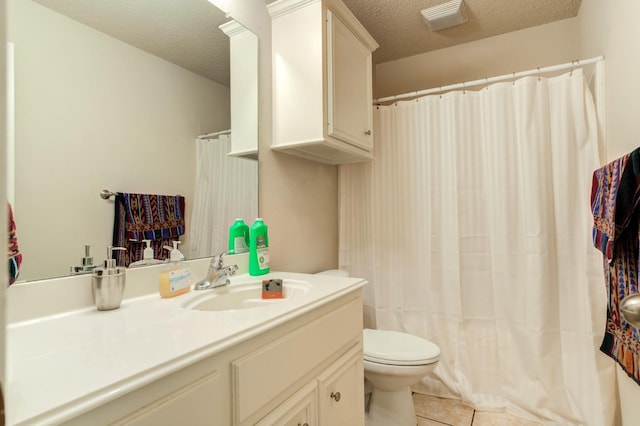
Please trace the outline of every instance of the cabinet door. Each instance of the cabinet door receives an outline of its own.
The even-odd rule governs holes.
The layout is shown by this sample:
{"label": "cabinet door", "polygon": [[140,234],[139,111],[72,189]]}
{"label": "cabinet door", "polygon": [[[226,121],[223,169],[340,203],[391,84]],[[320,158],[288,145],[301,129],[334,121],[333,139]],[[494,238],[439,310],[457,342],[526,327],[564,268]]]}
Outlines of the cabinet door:
{"label": "cabinet door", "polygon": [[223,394],[227,389],[220,380],[217,372],[200,379],[185,387],[177,390],[168,395],[112,424],[114,425],[141,426],[170,426],[182,424],[187,424],[195,426],[215,424],[216,419],[224,419],[226,416],[218,401],[224,401]]}
{"label": "cabinet door", "polygon": [[373,147],[372,124],[372,102],[371,53],[338,17],[327,11],[327,105],[328,135],[334,138],[371,152]]}
{"label": "cabinet door", "polygon": [[319,415],[320,425],[333,426],[355,426],[364,424],[364,383],[362,353],[358,348],[354,348],[328,368],[318,379],[319,407]]}
{"label": "cabinet door", "polygon": [[316,391],[316,383],[312,382],[303,388],[257,423],[256,426],[270,426],[274,425],[283,426],[313,426],[317,425],[316,402],[317,402]]}

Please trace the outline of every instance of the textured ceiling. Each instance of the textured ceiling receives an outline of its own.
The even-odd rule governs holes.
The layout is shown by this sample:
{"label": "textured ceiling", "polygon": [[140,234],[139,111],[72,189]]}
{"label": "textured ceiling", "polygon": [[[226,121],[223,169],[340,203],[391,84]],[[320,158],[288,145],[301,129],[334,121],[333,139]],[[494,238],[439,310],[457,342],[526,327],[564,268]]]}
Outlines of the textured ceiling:
{"label": "textured ceiling", "polygon": [[[85,24],[219,83],[229,86],[229,39],[217,27],[229,19],[206,0],[33,0]],[[575,17],[579,10],[581,0],[465,0],[468,17],[468,21],[461,25],[437,32],[430,32],[420,16],[420,10],[446,2],[446,0],[343,0],[381,46],[374,53],[373,59],[376,64],[560,20]]]}
{"label": "textured ceiling", "polygon": [[373,60],[376,64],[489,37],[577,16],[581,0],[464,0],[469,21],[457,26],[436,32],[428,30],[419,12],[423,9],[444,3],[447,0],[342,0],[367,29],[380,46],[373,54]]}

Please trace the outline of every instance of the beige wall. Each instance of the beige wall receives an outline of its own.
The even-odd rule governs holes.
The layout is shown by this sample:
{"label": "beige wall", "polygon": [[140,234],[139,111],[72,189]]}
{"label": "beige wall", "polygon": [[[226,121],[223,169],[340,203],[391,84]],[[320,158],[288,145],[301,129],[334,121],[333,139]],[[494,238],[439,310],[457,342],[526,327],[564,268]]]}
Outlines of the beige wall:
{"label": "beige wall", "polygon": [[[604,0],[582,0],[578,21],[581,56],[605,55],[606,85],[606,158],[602,162],[607,162],[619,157],[639,146],[640,124],[638,117],[638,96],[640,96],[640,80],[637,73],[640,68],[640,51],[636,42],[640,39],[640,28],[637,19],[640,14],[640,2],[633,0],[622,0],[613,2]],[[637,425],[640,417],[640,387],[618,367],[619,391],[623,426]]]}
{"label": "beige wall", "polygon": [[579,18],[580,49],[582,55],[605,55],[607,112],[606,117],[606,133],[607,161],[615,159],[639,146],[640,122],[638,118],[638,102],[637,98],[640,94],[640,80],[637,73],[640,68],[640,51],[637,44],[640,39],[640,26],[637,19],[640,14],[640,2],[632,0],[623,0],[612,2],[604,0],[582,0]]}
{"label": "beige wall", "polygon": [[378,98],[457,83],[517,72],[571,61],[577,58],[578,43],[576,19],[567,19],[561,21],[514,32],[431,52],[377,65],[373,97]]}
{"label": "beige wall", "polygon": [[187,221],[191,213],[195,176],[195,137],[200,134],[229,128],[229,89],[56,13],[31,1],[13,0],[8,3],[9,41],[15,42],[16,104],[16,191],[15,206],[19,237],[24,259],[20,279],[67,275],[70,266],[80,264],[85,244],[92,245],[94,261],[100,262],[105,258],[107,245],[111,244],[113,221],[113,201],[104,201],[98,195],[100,190],[185,195],[187,203]]}
{"label": "beige wall", "polygon": [[[271,269],[309,273],[336,268],[338,260],[338,203],[337,167],[313,162],[270,150],[272,137],[271,92],[271,21],[266,10],[265,4],[262,0],[260,10],[267,14],[263,20],[254,10],[246,19],[239,17],[240,22],[253,29],[264,32],[260,34],[260,52],[261,56],[260,85],[261,102],[260,113],[259,195],[259,212],[269,227],[270,257]],[[251,24],[250,18],[261,20]]]}

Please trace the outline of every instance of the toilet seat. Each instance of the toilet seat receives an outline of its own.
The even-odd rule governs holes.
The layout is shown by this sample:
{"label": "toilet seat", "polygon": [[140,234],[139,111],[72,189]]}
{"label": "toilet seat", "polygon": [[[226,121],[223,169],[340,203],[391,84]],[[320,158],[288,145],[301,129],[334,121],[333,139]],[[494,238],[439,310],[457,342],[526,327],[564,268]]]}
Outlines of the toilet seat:
{"label": "toilet seat", "polygon": [[439,361],[440,350],[438,346],[431,342],[420,337],[397,331],[364,329],[363,332],[363,344],[364,360],[380,364],[402,366],[413,366],[431,364]]}

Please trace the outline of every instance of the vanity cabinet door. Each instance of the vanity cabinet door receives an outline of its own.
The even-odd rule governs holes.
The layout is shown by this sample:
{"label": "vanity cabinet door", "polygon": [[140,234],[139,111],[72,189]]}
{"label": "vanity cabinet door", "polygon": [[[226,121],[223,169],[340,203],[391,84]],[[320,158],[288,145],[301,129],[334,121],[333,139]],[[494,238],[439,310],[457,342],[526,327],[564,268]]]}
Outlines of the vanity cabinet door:
{"label": "vanity cabinet door", "polygon": [[332,364],[323,374],[318,377],[319,411],[319,424],[327,426],[349,426],[364,425],[364,388],[363,365],[363,356],[360,348],[356,347]]}
{"label": "vanity cabinet door", "polygon": [[270,426],[274,425],[291,426],[313,426],[317,425],[317,402],[316,385],[314,381],[303,388],[257,423],[256,426]]}
{"label": "vanity cabinet door", "polygon": [[327,104],[328,112],[328,134],[332,137],[355,146],[369,152],[373,151],[372,118],[372,65],[370,52],[341,20],[330,11],[327,11],[327,57],[328,100]]}
{"label": "vanity cabinet door", "polygon": [[224,409],[217,401],[224,401],[223,392],[227,389],[220,382],[220,376],[216,373],[200,379],[189,385],[175,391],[114,423],[114,425],[141,426],[173,426],[183,424],[192,426],[207,425],[212,425],[228,416]]}

